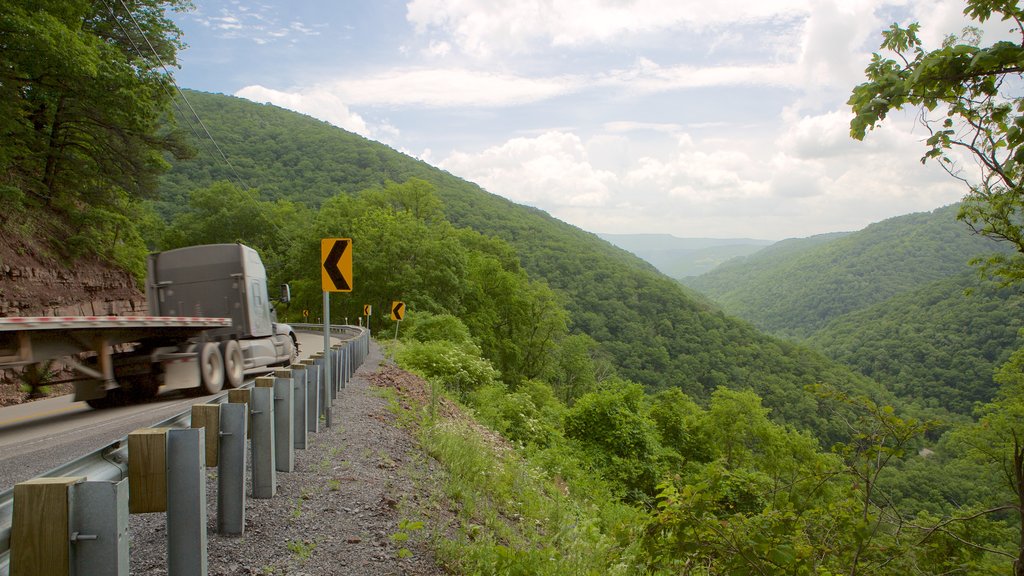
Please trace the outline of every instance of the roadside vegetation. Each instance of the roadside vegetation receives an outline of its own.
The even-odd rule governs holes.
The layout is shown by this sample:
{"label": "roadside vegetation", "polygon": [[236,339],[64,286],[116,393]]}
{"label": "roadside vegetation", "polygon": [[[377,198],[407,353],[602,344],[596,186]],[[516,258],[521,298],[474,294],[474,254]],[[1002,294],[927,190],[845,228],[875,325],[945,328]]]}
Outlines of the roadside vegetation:
{"label": "roadside vegetation", "polygon": [[[152,36],[161,60],[172,65],[181,40],[164,11],[189,8],[186,1],[145,0],[108,9],[83,0],[42,3],[15,0],[0,7],[0,128],[0,225],[25,228],[28,221],[52,223],[51,248],[70,257],[93,253],[139,274],[146,250],[200,243],[243,242],[259,250],[273,281],[291,281],[295,302],[281,314],[295,321],[321,305],[319,239],[353,238],[354,291],[332,301],[331,318],[356,322],[365,303],[377,312],[368,320],[379,339],[399,334],[391,352],[398,362],[427,379],[434,395],[402,416],[449,473],[445,491],[458,510],[457,536],[448,544],[437,534],[438,553],[454,571],[468,574],[1024,574],[1024,434],[1023,353],[994,352],[992,382],[940,389],[937,400],[956,399],[957,420],[937,422],[942,413],[914,403],[927,378],[918,371],[888,388],[804,346],[763,335],[600,239],[381,146],[302,116],[228,97],[187,93],[235,167],[208,153],[186,162],[201,141],[190,141],[174,127],[170,78],[151,55],[125,40],[121,26],[134,18]],[[1019,223],[1022,128],[1019,99],[999,95],[1001,78],[1018,73],[1022,47],[1005,41],[988,48],[954,39],[932,54],[920,49],[915,26],[889,29],[882,49],[899,54],[899,61],[878,56],[852,98],[857,138],[896,107],[950,105],[949,117],[977,130],[992,166],[958,213],[975,231],[1024,247]],[[984,260],[985,270],[1010,286],[1024,278],[1024,261],[1010,251]],[[969,0],[967,13],[980,21],[995,17],[1024,22],[1020,8],[989,0]],[[927,158],[940,158],[960,141],[945,121],[930,126]],[[461,405],[492,432],[440,410],[442,394]],[[381,314],[395,300],[407,303],[407,318],[398,326]],[[394,536],[412,538],[431,527],[411,517]],[[900,363],[925,362],[942,355],[899,351]],[[891,338],[895,348],[915,347],[914,339]],[[309,553],[309,543],[292,542],[297,558]]]}

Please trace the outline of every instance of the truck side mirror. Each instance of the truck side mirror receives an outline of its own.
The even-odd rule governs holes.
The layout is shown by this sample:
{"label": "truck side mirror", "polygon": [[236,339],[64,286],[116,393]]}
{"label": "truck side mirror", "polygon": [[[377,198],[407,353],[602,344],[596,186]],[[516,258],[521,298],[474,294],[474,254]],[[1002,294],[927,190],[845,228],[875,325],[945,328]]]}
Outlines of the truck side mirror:
{"label": "truck side mirror", "polygon": [[281,288],[279,301],[282,303],[289,303],[291,299],[290,294],[290,286],[286,283],[281,285],[280,289]]}

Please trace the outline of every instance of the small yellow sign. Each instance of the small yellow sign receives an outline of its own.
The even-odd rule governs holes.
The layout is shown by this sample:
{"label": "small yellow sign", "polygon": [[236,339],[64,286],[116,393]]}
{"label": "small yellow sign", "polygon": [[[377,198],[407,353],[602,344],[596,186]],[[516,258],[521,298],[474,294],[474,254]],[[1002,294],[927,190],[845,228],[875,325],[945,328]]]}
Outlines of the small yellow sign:
{"label": "small yellow sign", "polygon": [[322,290],[328,292],[352,292],[352,240],[348,238],[329,238],[321,240],[322,284]]}
{"label": "small yellow sign", "polygon": [[363,315],[366,316],[371,316],[372,314],[372,305],[368,304],[364,304],[363,309]]}
{"label": "small yellow sign", "polygon": [[304,309],[303,312],[303,316],[308,319],[309,313],[308,309]]}
{"label": "small yellow sign", "polygon": [[391,319],[396,321],[400,321],[404,318],[405,310],[405,303],[398,301],[393,301],[391,305]]}

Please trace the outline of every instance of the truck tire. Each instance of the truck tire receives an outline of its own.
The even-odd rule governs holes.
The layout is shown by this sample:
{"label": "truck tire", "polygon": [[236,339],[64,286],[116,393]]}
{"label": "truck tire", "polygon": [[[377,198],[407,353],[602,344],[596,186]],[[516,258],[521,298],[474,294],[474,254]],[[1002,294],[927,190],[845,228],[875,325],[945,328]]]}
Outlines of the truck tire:
{"label": "truck tire", "polygon": [[209,394],[214,394],[221,391],[224,385],[225,377],[224,361],[218,344],[214,342],[206,342],[201,344],[198,358],[200,375],[201,387],[204,393]]}
{"label": "truck tire", "polygon": [[237,340],[228,340],[222,343],[222,350],[225,378],[225,385],[229,388],[236,388],[242,385],[244,378],[244,360],[240,344]]}

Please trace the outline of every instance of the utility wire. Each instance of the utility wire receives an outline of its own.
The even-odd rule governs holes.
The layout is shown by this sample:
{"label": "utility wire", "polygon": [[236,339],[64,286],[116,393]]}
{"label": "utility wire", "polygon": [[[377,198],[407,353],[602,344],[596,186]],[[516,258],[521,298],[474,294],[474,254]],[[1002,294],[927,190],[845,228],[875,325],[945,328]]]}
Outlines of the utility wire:
{"label": "utility wire", "polygon": [[[221,160],[226,164],[233,174],[239,186],[256,208],[260,210],[260,206],[253,190],[247,186],[238,172],[208,129],[177,83],[172,73],[164,62],[133,14],[123,0],[118,0],[120,4],[140,35],[145,41],[157,62],[164,71],[180,97],[218,153]],[[123,28],[115,12],[107,2],[107,0],[102,0],[115,23],[121,30],[137,52],[141,54],[141,50],[132,38],[130,33]],[[202,142],[202,138],[197,132],[190,118],[182,111],[173,95],[168,92],[165,85],[164,90],[174,106],[189,125],[197,139]],[[278,233],[282,232],[279,226],[270,218],[265,218]]]}

